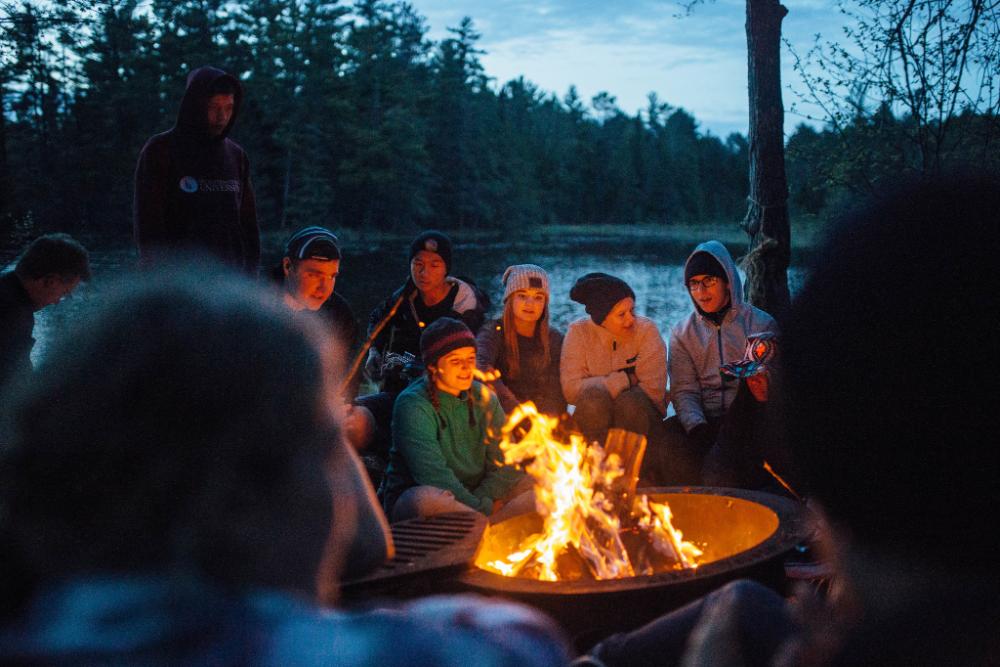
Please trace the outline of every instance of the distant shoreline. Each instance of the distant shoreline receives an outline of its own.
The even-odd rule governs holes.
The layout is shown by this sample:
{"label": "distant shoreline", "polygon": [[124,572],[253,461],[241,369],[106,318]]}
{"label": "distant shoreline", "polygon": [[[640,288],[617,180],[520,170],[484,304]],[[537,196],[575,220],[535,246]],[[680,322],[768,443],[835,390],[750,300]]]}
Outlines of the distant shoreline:
{"label": "distant shoreline", "polygon": [[[653,223],[618,225],[612,224],[576,225],[558,224],[525,229],[465,229],[441,229],[459,244],[475,243],[498,244],[558,243],[570,240],[574,243],[606,241],[648,242],[693,245],[712,238],[727,245],[746,246],[749,238],[736,222],[728,223],[686,224],[665,225]],[[383,247],[387,243],[400,243],[404,248],[417,232],[413,230],[401,231],[365,230],[352,228],[334,230],[346,247],[370,245]],[[822,221],[811,219],[801,222],[792,221],[791,240],[793,249],[809,250],[817,244],[823,229]],[[291,230],[276,231],[269,230],[262,233],[270,243],[278,244]]]}

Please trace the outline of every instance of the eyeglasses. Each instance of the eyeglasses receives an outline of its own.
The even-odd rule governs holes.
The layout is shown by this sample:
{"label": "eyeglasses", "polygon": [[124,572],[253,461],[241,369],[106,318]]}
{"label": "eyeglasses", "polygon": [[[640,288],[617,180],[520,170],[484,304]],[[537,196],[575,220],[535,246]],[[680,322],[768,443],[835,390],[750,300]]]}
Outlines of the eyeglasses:
{"label": "eyeglasses", "polygon": [[687,282],[688,289],[692,292],[696,291],[698,288],[709,289],[715,286],[719,282],[720,278],[715,276],[708,276],[700,280],[692,279]]}

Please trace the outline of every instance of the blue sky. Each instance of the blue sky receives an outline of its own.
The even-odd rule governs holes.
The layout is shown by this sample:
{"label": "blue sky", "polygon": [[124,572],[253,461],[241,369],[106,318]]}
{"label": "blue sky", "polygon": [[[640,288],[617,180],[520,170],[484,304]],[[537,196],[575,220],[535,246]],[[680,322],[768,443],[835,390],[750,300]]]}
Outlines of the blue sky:
{"label": "blue sky", "polygon": [[[440,39],[466,15],[472,17],[481,36],[480,45],[487,53],[481,58],[487,73],[501,83],[523,75],[542,89],[562,96],[574,83],[584,101],[603,90],[617,97],[618,106],[630,114],[646,106],[646,94],[655,90],[661,101],[689,110],[701,124],[701,128],[723,137],[733,131],[747,132],[745,0],[707,0],[686,17],[676,0],[411,0],[416,10],[427,18],[430,38]],[[817,32],[827,39],[841,37],[843,20],[833,0],[785,0],[789,12],[783,23],[783,34],[802,55],[809,49]],[[791,55],[783,48],[783,94],[786,111],[795,99],[788,86],[798,86]],[[802,118],[786,113],[786,132],[791,132]]]}

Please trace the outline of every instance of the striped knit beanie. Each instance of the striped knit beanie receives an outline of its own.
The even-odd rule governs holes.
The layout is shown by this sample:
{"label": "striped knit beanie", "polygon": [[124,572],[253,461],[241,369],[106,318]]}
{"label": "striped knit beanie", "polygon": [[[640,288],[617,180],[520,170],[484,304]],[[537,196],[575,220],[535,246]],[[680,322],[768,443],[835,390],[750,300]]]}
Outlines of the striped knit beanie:
{"label": "striped knit beanie", "polygon": [[469,328],[461,321],[447,317],[441,317],[425,328],[420,339],[420,349],[422,360],[426,366],[433,366],[443,356],[457,349],[465,347],[475,347],[475,338]]}

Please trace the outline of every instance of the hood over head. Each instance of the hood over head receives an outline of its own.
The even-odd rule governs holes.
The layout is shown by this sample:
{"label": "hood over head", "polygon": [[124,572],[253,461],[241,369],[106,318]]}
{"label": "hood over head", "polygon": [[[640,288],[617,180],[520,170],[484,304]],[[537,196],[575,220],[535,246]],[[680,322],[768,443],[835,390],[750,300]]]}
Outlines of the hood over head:
{"label": "hood over head", "polygon": [[190,72],[187,78],[186,89],[182,100],[175,128],[183,132],[207,138],[207,103],[212,94],[212,88],[218,82],[224,79],[231,84],[234,90],[234,109],[229,123],[218,139],[223,139],[228,136],[239,115],[243,97],[243,87],[237,78],[217,68],[210,66],[202,66]]}
{"label": "hood over head", "polygon": [[[699,244],[689,256],[685,263],[684,277],[688,275],[688,266],[691,262],[693,257],[699,253],[707,253],[719,263],[725,271],[730,293],[730,303],[734,308],[744,302],[743,295],[742,282],[734,261],[726,248],[720,241],[711,240]],[[689,297],[697,309],[698,305],[689,291]]]}

